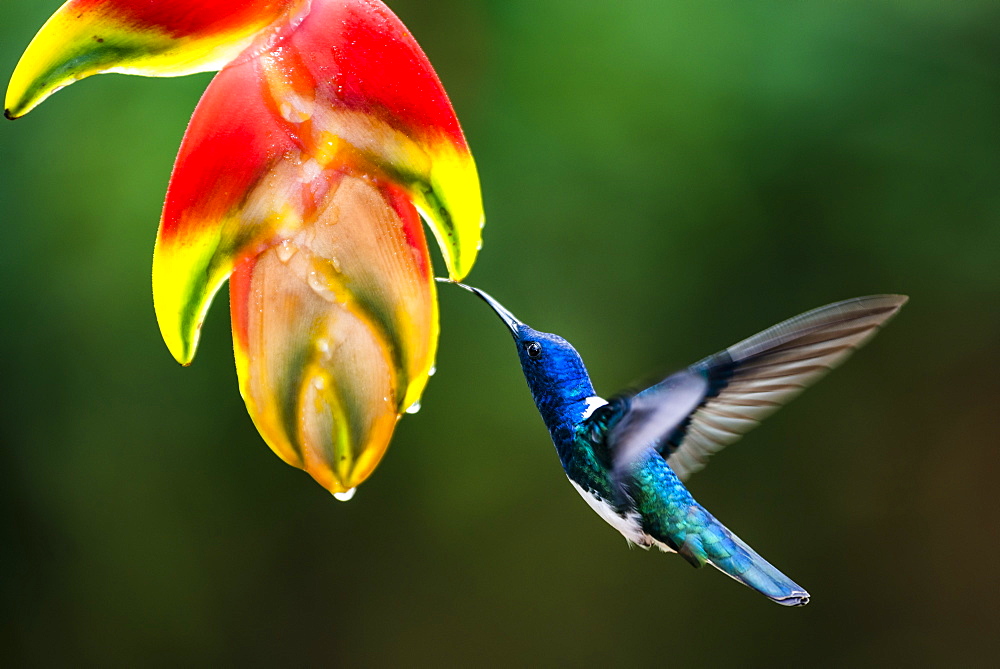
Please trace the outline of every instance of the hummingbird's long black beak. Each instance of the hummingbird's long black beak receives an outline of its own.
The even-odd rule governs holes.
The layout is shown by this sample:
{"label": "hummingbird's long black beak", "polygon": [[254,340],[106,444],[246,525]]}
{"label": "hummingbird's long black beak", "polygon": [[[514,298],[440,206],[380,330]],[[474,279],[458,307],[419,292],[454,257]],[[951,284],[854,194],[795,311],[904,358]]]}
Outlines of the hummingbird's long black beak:
{"label": "hummingbird's long black beak", "polygon": [[437,278],[437,281],[444,283],[450,283],[465,289],[477,295],[487,303],[507,325],[515,336],[517,335],[519,326],[524,324],[519,320],[508,310],[495,299],[486,292],[474,287],[455,281],[449,279]]}

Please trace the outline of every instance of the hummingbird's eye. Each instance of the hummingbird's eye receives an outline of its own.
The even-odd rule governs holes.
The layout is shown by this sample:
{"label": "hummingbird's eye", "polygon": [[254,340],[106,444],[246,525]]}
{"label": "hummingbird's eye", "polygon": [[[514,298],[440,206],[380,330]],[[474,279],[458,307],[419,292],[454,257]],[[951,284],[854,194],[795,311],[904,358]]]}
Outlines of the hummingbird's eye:
{"label": "hummingbird's eye", "polygon": [[537,358],[541,355],[542,349],[541,345],[538,342],[532,341],[527,343],[525,349],[527,353],[530,358]]}

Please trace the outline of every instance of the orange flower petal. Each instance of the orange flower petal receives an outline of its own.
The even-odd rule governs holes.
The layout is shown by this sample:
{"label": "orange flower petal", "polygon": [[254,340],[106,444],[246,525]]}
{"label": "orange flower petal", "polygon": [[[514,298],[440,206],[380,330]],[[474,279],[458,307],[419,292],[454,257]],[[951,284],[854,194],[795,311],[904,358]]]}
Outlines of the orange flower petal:
{"label": "orange flower petal", "polygon": [[437,337],[437,304],[425,238],[415,211],[393,188],[364,177],[344,175],[333,184],[317,207],[315,218],[292,237],[239,265],[232,276],[230,289],[236,357],[241,391],[256,426],[272,449],[289,464],[302,468],[333,493],[343,493],[356,487],[370,474],[383,456],[400,413],[417,402],[430,374]]}

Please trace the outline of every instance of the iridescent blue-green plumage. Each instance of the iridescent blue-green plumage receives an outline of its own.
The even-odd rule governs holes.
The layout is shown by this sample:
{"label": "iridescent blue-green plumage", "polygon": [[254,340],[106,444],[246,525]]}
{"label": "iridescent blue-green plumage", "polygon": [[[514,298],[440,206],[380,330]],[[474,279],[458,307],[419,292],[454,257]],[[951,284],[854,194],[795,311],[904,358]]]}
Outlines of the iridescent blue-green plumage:
{"label": "iridescent blue-green plumage", "polygon": [[644,547],[657,546],[664,550],[677,552],[695,567],[711,564],[733,578],[759,591],[778,603],[789,605],[801,605],[808,602],[808,593],[762,558],[699,504],[662,457],[654,451],[647,451],[632,467],[626,481],[615,482],[613,472],[614,464],[606,439],[610,431],[628,410],[628,399],[622,397],[600,408],[588,419],[579,424],[572,448],[561,449],[570,455],[561,460],[568,477],[587,494],[609,503],[615,513],[625,517],[635,516],[636,532],[623,532],[630,541]]}
{"label": "iridescent blue-green plumage", "polygon": [[596,395],[581,357],[565,339],[527,327],[485,292],[465,286],[488,302],[512,331],[529,388],[551,436],[567,476],[590,506],[632,543],[678,553],[696,568],[708,563],[782,605],[795,606],[807,604],[809,594],[765,560],[694,500],[681,480],[702,467],[709,456],[735,440],[843,360],[867,340],[907,301],[904,296],[886,295],[857,298],[817,309],[779,324],[706,359],[641,392],[606,400]]}

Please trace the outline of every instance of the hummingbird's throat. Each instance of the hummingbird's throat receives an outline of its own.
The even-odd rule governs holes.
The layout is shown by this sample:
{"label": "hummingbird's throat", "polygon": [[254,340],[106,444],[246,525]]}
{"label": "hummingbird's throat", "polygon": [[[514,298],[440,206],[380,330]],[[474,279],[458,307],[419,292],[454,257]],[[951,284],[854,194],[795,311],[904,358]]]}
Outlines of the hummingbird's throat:
{"label": "hummingbird's throat", "polygon": [[588,392],[574,393],[572,396],[540,393],[540,394],[533,393],[533,397],[540,414],[553,436],[557,429],[566,428],[574,430],[577,425],[601,405],[592,403],[595,398],[592,387]]}

